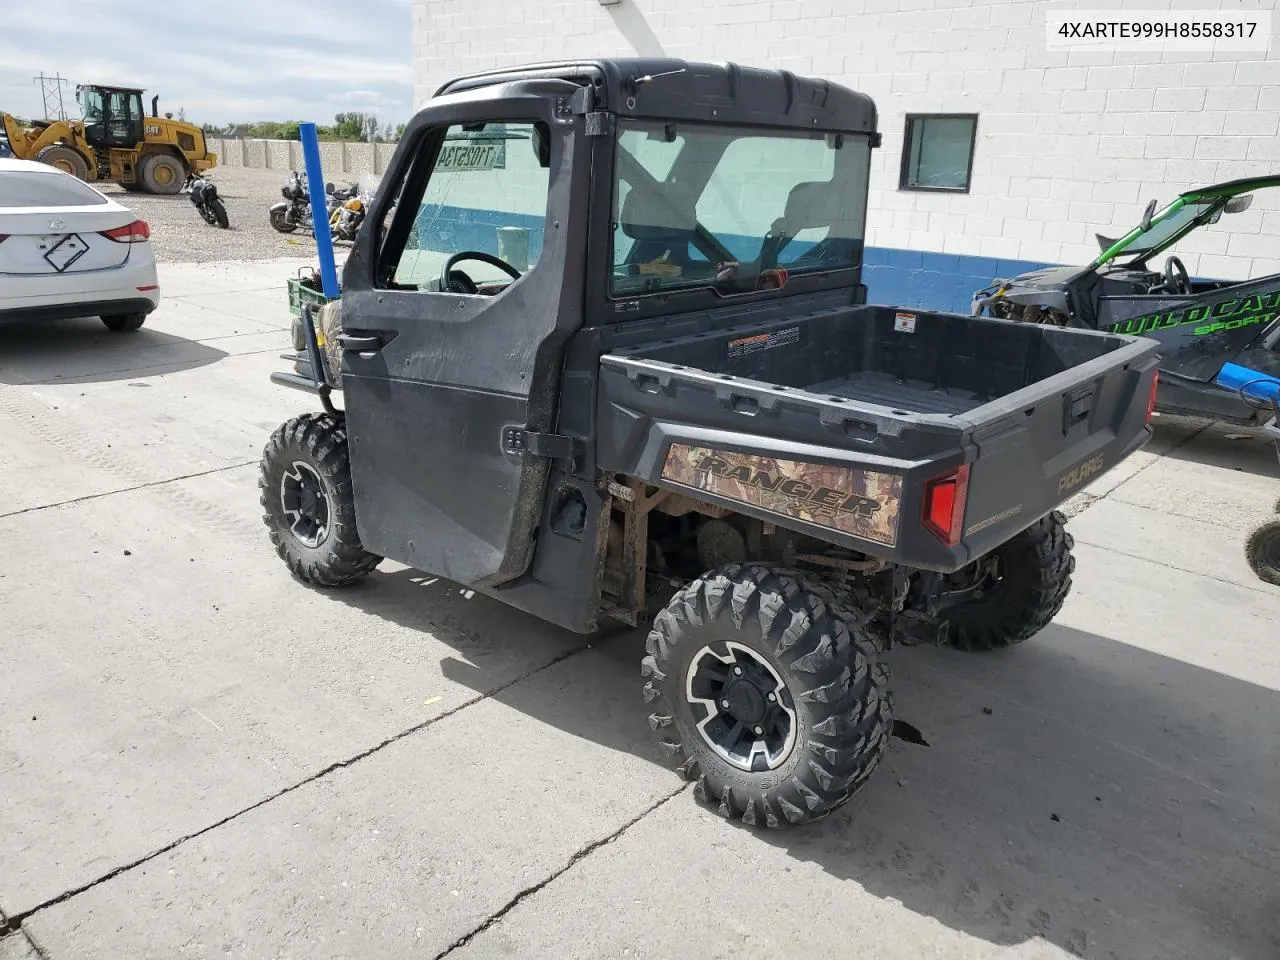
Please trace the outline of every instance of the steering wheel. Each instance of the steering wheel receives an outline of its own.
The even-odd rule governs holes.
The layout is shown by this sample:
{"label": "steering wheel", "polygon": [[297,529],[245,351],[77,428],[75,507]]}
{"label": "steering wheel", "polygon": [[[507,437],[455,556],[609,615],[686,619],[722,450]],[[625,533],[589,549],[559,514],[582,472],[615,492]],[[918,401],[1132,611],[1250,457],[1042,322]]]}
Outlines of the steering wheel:
{"label": "steering wheel", "polygon": [[513,281],[520,278],[521,274],[515,267],[495,256],[479,251],[463,251],[449,257],[443,266],[438,284],[439,291],[445,292],[476,294],[479,290],[474,281],[463,271],[452,269],[455,263],[464,260],[474,260],[492,265],[512,277]]}
{"label": "steering wheel", "polygon": [[1172,255],[1167,258],[1164,269],[1164,287],[1167,292],[1182,295],[1188,295],[1192,293],[1187,270],[1178,257]]}

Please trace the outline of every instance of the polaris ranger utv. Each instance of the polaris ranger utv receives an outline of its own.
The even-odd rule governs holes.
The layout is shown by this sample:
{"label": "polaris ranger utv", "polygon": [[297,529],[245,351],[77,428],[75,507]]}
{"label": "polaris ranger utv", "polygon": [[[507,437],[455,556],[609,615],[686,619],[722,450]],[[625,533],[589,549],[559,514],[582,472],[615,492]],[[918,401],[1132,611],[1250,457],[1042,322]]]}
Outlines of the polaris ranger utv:
{"label": "polaris ranger utv", "polygon": [[1059,612],[1075,567],[1059,504],[1147,442],[1157,363],[1154,342],[1129,336],[870,306],[860,276],[871,151],[879,143],[874,102],[848,88],[779,71],[668,60],[601,60],[513,68],[459,79],[445,85],[411,121],[345,266],[341,299],[300,313],[305,343],[276,382],[317,393],[327,412],[290,419],[267,442],[261,466],[261,503],[275,550],[300,579],[326,587],[353,583],[386,558],[444,577],[576,632],[589,633],[609,619],[650,628],[640,679],[653,733],[701,798],[745,823],[776,828],[818,820],[849,799],[882,760],[893,718],[881,652],[893,643],[948,642],[969,650],[1007,646],[1034,636]]}

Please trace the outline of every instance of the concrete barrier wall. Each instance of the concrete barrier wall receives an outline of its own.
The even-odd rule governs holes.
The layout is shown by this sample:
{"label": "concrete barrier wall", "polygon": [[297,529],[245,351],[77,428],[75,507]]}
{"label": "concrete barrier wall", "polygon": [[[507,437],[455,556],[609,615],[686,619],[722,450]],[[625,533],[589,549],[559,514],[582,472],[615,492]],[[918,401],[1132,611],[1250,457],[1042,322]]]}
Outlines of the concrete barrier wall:
{"label": "concrete barrier wall", "polygon": [[[304,163],[301,143],[297,141],[271,140],[236,138],[209,138],[209,148],[217,153],[219,165],[281,170],[303,169]],[[382,175],[396,147],[393,143],[335,142],[320,142],[322,168],[335,176],[352,175]]]}

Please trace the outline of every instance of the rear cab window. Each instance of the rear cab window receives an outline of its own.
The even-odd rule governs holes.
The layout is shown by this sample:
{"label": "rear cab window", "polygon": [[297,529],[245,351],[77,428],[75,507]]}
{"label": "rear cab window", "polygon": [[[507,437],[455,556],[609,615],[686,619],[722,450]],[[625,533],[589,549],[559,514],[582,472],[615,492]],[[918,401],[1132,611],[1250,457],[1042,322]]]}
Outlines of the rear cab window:
{"label": "rear cab window", "polygon": [[108,201],[104,196],[75,178],[65,174],[53,172],[0,171],[0,208],[43,207],[67,207],[105,205]]}

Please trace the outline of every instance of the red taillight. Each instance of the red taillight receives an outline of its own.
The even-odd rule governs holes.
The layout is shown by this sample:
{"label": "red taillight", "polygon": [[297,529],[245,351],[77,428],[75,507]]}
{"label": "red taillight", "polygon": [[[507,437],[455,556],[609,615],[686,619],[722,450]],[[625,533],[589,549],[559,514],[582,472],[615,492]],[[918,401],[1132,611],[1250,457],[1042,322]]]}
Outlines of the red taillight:
{"label": "red taillight", "polygon": [[958,467],[952,472],[927,482],[925,488],[922,521],[925,528],[948,546],[955,546],[961,539],[970,467],[966,464]]}
{"label": "red taillight", "polygon": [[139,219],[125,226],[101,232],[105,236],[117,242],[129,243],[147,241],[150,236],[149,224],[144,220]]}
{"label": "red taillight", "polygon": [[1157,368],[1153,375],[1148,401],[1146,413],[1146,422],[1150,422],[1153,416],[1157,401],[1158,386],[1159,380],[1159,372]]}

